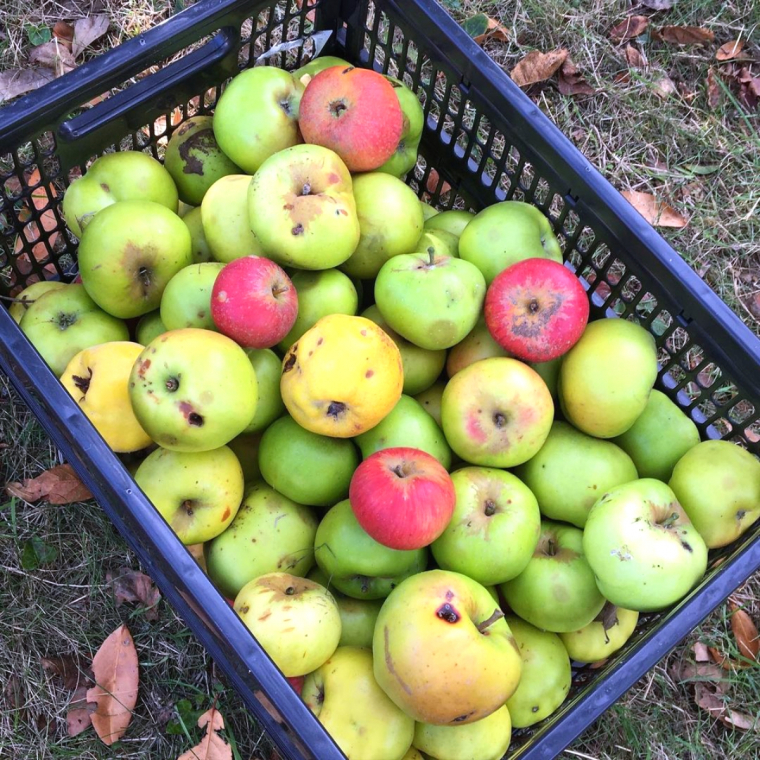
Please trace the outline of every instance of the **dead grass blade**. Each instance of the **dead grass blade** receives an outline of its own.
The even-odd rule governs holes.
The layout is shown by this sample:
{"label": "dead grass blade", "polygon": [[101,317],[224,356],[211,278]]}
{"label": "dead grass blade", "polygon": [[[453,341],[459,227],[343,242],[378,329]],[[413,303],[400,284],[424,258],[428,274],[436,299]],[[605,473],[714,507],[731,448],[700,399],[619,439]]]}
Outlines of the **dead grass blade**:
{"label": "dead grass blade", "polygon": [[620,193],[651,225],[663,227],[682,228],[686,226],[688,222],[683,216],[667,204],[659,200],[652,194],[637,191],[627,190]]}
{"label": "dead grass blade", "polygon": [[511,70],[510,76],[516,84],[522,87],[537,83],[546,80],[556,72],[567,58],[568,52],[564,47],[547,53],[536,50],[530,52]]}
{"label": "dead grass blade", "polygon": [[609,33],[610,38],[617,42],[626,42],[642,34],[647,28],[649,24],[649,19],[644,16],[637,15],[628,17],[623,21],[612,27]]}
{"label": "dead grass blade", "polygon": [[6,491],[11,495],[31,503],[44,499],[51,504],[60,505],[83,501],[91,499],[92,495],[76,474],[70,465],[66,464],[52,468],[33,479],[6,484]]}

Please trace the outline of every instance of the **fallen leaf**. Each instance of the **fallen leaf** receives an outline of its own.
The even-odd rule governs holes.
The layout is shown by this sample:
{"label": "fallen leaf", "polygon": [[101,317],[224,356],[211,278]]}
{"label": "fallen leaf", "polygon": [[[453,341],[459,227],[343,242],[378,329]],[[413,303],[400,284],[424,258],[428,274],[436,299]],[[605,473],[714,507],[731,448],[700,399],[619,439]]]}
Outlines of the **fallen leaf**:
{"label": "fallen leaf", "polygon": [[563,48],[545,53],[535,50],[527,54],[511,71],[510,75],[514,82],[522,87],[546,80],[558,70],[567,57],[568,51]]}
{"label": "fallen leaf", "polygon": [[692,651],[694,654],[697,662],[708,662],[710,658],[707,645],[703,643],[698,641],[692,647]]}
{"label": "fallen leaf", "polygon": [[87,686],[79,686],[72,696],[66,718],[67,724],[67,732],[69,737],[74,737],[86,730],[92,723],[92,714],[98,705],[87,701]]}
{"label": "fallen leaf", "polygon": [[724,670],[730,670],[732,666],[732,661],[724,654],[714,647],[708,647],[708,651],[712,660]]}
{"label": "fallen leaf", "polygon": [[52,81],[55,77],[54,73],[46,68],[29,68],[27,69],[11,69],[0,73],[0,103],[22,95]]}
{"label": "fallen leaf", "polygon": [[632,68],[646,68],[647,64],[647,59],[643,52],[634,47],[630,43],[626,47],[624,52],[628,66]]}
{"label": "fallen leaf", "polygon": [[232,750],[230,745],[225,742],[218,732],[224,728],[224,719],[216,707],[212,707],[199,717],[197,725],[201,728],[206,728],[206,734],[198,745],[181,755],[177,760],[232,760]]}
{"label": "fallen leaf", "polygon": [[23,685],[19,677],[14,672],[7,680],[3,692],[3,699],[2,704],[4,711],[9,712],[15,710],[23,711],[23,706],[26,698]]}
{"label": "fallen leaf", "polygon": [[8,483],[5,488],[9,495],[14,496],[28,502],[34,502],[44,499],[51,504],[60,505],[83,501],[91,499],[92,495],[76,474],[69,464],[54,467],[35,478],[19,482]]}
{"label": "fallen leaf", "polygon": [[621,194],[648,222],[654,226],[681,228],[687,226],[687,220],[670,206],[659,200],[652,194],[636,191],[622,191]]}
{"label": "fallen leaf", "polygon": [[667,99],[671,95],[677,92],[677,88],[674,82],[666,75],[652,82],[652,86],[655,94],[662,99]]}
{"label": "fallen leaf", "polygon": [[53,36],[57,38],[71,50],[74,34],[74,29],[71,25],[64,21],[57,21],[53,28]]}
{"label": "fallen leaf", "polygon": [[58,551],[56,547],[48,545],[38,536],[32,536],[30,539],[24,542],[20,556],[20,562],[22,569],[31,571],[36,570],[43,565],[50,564],[58,558]]}
{"label": "fallen leaf", "polygon": [[690,681],[701,682],[709,682],[714,685],[717,691],[721,693],[724,691],[724,687],[728,684],[727,676],[719,666],[713,663],[694,663],[687,660],[679,660],[672,665],[669,670],[671,676],[676,682],[681,683]]}
{"label": "fallen leaf", "polygon": [[559,70],[558,83],[558,88],[560,93],[565,96],[586,95],[594,95],[596,92],[594,88],[586,82],[585,78],[580,74],[576,66],[568,56],[563,62]]}
{"label": "fallen leaf", "polygon": [[648,8],[652,10],[667,10],[671,9],[675,1],[676,0],[640,0],[641,5]]}
{"label": "fallen leaf", "polygon": [[721,96],[721,89],[716,76],[714,68],[710,68],[705,80],[707,96],[708,106],[714,109],[720,104]]}
{"label": "fallen leaf", "polygon": [[38,64],[50,68],[55,72],[55,76],[59,77],[75,68],[76,64],[73,55],[67,46],[61,43],[56,38],[32,49],[29,55],[29,61],[34,64]]}
{"label": "fallen leaf", "polygon": [[756,661],[760,652],[760,640],[758,637],[758,630],[754,623],[746,611],[738,608],[734,605],[731,605],[732,612],[731,619],[731,628],[737,643],[738,649],[742,656],[750,660]]}
{"label": "fallen leaf", "polygon": [[629,16],[623,21],[614,26],[609,32],[611,39],[620,42],[625,42],[639,36],[647,29],[649,22],[648,17],[640,16]]}
{"label": "fallen leaf", "polygon": [[746,731],[751,729],[758,730],[758,721],[743,713],[729,709],[725,715],[719,716],[723,723]]}
{"label": "fallen leaf", "polygon": [[494,19],[483,13],[479,13],[462,21],[462,27],[478,44],[482,44],[488,40],[493,39],[503,42],[509,41],[509,33],[507,29]]}
{"label": "fallen leaf", "polygon": [[715,56],[718,61],[725,61],[733,59],[739,56],[745,46],[745,42],[741,40],[736,40],[734,41],[725,43],[717,50]]}
{"label": "fallen leaf", "polygon": [[97,707],[91,716],[93,726],[100,739],[109,746],[121,738],[130,722],[137,698],[139,680],[137,655],[132,637],[126,626],[122,625],[108,636],[96,653],[92,663],[92,669],[96,685],[87,690],[87,702],[97,702]]}
{"label": "fallen leaf", "polygon": [[72,53],[75,59],[88,47],[107,32],[110,21],[108,15],[102,14],[79,19],[74,23],[74,32],[72,42]]}
{"label": "fallen leaf", "polygon": [[440,183],[440,188],[439,195],[443,195],[451,190],[451,185],[444,180],[442,181],[437,170],[432,167],[426,181],[426,188],[429,193],[434,194],[438,189]]}
{"label": "fallen leaf", "polygon": [[714,40],[714,33],[710,30],[699,27],[687,26],[665,26],[653,33],[654,37],[668,43],[683,45],[701,44],[703,45]]}
{"label": "fallen leaf", "polygon": [[92,675],[88,666],[80,655],[76,654],[63,654],[65,655],[54,656],[50,658],[41,658],[41,664],[43,669],[53,676],[61,679],[64,688],[73,691],[80,687],[81,684],[92,680]]}
{"label": "fallen leaf", "polygon": [[116,601],[117,607],[126,602],[131,603],[137,602],[145,607],[145,619],[153,621],[159,618],[158,603],[161,597],[160,592],[149,576],[129,568],[120,568],[118,575],[114,577],[109,571],[106,575],[106,582],[112,586]]}

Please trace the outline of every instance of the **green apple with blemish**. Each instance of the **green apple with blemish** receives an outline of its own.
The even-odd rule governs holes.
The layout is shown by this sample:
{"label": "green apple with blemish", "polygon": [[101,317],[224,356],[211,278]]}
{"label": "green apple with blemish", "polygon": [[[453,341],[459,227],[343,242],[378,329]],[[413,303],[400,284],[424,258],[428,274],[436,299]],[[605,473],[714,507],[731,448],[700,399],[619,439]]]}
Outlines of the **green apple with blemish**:
{"label": "green apple with blemish", "polygon": [[202,208],[199,206],[188,211],[185,215],[181,217],[188,229],[191,235],[191,250],[193,263],[200,263],[213,260],[211,249],[206,238],[202,220]]}
{"label": "green apple with blemish", "polygon": [[224,264],[217,262],[205,262],[185,267],[172,277],[162,295],[159,313],[166,330],[171,330],[192,327],[215,331],[217,329],[211,315],[210,301],[213,285]]}
{"label": "green apple with blemish", "polygon": [[9,305],[9,312],[11,316],[18,325],[27,309],[40,297],[47,292],[61,288],[66,286],[66,283],[58,281],[48,281],[44,280],[33,283],[25,288],[15,296],[15,300]]}
{"label": "green apple with blemish", "polygon": [[615,653],[626,643],[633,633],[639,617],[638,612],[617,607],[610,602],[606,602],[604,607],[593,621],[586,626],[576,631],[558,634],[572,660],[584,663],[591,663],[603,660]]}
{"label": "green apple with blemish", "polygon": [[424,226],[425,230],[432,231],[443,230],[452,234],[460,238],[465,229],[475,216],[473,212],[457,209],[451,209],[433,215],[427,219]]}

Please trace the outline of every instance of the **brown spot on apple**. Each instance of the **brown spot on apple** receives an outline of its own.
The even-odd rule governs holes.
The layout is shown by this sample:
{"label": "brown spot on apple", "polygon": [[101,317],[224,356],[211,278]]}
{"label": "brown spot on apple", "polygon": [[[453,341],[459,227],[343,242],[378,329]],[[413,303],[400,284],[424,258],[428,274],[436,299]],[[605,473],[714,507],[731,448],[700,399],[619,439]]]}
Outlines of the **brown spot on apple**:
{"label": "brown spot on apple", "polygon": [[327,410],[326,415],[331,417],[337,421],[340,417],[344,416],[348,408],[346,404],[342,402],[338,401],[331,401],[329,405]]}
{"label": "brown spot on apple", "polygon": [[389,630],[387,626],[385,626],[383,631],[384,635],[384,658],[387,670],[398,682],[407,694],[411,695],[412,691],[406,683],[396,671],[390,651],[389,642]]}
{"label": "brown spot on apple", "polygon": [[450,624],[456,624],[461,618],[461,616],[455,608],[447,601],[436,610],[436,616],[441,619]]}
{"label": "brown spot on apple", "polygon": [[228,506],[223,514],[220,521],[224,522],[230,517],[231,511]]}
{"label": "brown spot on apple", "polygon": [[371,370],[367,370],[365,374],[365,378],[369,379],[370,378],[374,375],[374,371],[370,369]]}
{"label": "brown spot on apple", "polygon": [[283,366],[283,374],[288,372],[292,370],[296,362],[296,356],[297,342],[291,348],[288,354],[285,359]]}

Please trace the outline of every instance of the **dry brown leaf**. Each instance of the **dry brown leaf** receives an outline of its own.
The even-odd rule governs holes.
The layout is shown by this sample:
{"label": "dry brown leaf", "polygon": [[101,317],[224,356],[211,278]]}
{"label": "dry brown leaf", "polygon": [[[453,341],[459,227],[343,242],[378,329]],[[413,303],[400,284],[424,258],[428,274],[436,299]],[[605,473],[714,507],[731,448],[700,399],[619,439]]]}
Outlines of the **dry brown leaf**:
{"label": "dry brown leaf", "polygon": [[49,69],[43,68],[11,69],[0,73],[0,103],[19,96],[36,89],[49,82],[55,78],[54,72]]}
{"label": "dry brown leaf", "polygon": [[742,656],[750,660],[756,661],[760,652],[760,640],[758,637],[758,629],[746,611],[738,608],[734,605],[730,605],[733,612],[731,616],[731,628],[737,643],[738,649]]}
{"label": "dry brown leaf", "polygon": [[710,658],[707,645],[702,642],[697,641],[692,647],[692,651],[695,656],[695,660],[698,662],[708,662]]}
{"label": "dry brown leaf", "polygon": [[663,100],[668,98],[673,94],[677,92],[677,88],[674,82],[666,75],[664,75],[652,83],[654,93]]}
{"label": "dry brown leaf", "polygon": [[76,64],[70,49],[56,38],[32,49],[29,55],[29,59],[30,63],[48,67],[54,71],[56,77],[59,77],[75,68]]}
{"label": "dry brown leaf", "polygon": [[200,716],[197,725],[201,728],[206,728],[206,734],[198,745],[181,755],[177,760],[232,760],[232,749],[217,732],[225,727],[222,715],[214,706]]}
{"label": "dry brown leaf", "polygon": [[29,502],[34,502],[44,499],[51,504],[60,505],[83,501],[91,499],[92,495],[76,474],[69,464],[54,467],[35,478],[26,480],[22,483],[16,482],[6,484],[6,491],[11,495]]}
{"label": "dry brown leaf", "polygon": [[41,658],[41,664],[44,670],[52,675],[61,679],[64,688],[72,691],[77,689],[86,682],[91,681],[92,675],[88,666],[80,655],[76,654],[63,654],[65,655],[56,656],[49,658]]}
{"label": "dry brown leaf", "polygon": [[716,108],[720,104],[721,96],[721,89],[716,76],[714,68],[709,68],[705,82],[706,86],[708,106],[711,108]]}
{"label": "dry brown leaf", "polygon": [[501,24],[491,17],[488,17],[488,25],[485,33],[474,37],[474,41],[481,45],[491,38],[502,42],[507,42],[509,39],[509,31]]}
{"label": "dry brown leaf", "polygon": [[72,44],[72,54],[76,58],[88,47],[107,32],[109,24],[109,18],[106,14],[101,14],[79,19],[75,23]]}
{"label": "dry brown leaf", "polygon": [[120,568],[115,578],[109,571],[106,575],[106,582],[112,585],[117,607],[126,602],[131,603],[137,602],[145,607],[145,619],[152,621],[157,620],[159,616],[158,606],[161,596],[159,591],[149,576],[129,568]]}
{"label": "dry brown leaf", "polygon": [[73,695],[66,716],[68,736],[73,737],[87,729],[92,723],[91,715],[98,705],[87,701],[87,686],[79,686]]}
{"label": "dry brown leaf", "polygon": [[734,40],[734,41],[723,44],[716,52],[715,56],[718,61],[725,61],[733,59],[740,55],[745,46],[745,42],[741,40]]}
{"label": "dry brown leaf", "polygon": [[585,79],[579,72],[576,66],[568,56],[563,62],[559,70],[558,83],[558,88],[560,93],[565,96],[586,95],[594,95],[596,91],[592,86],[587,83]]}
{"label": "dry brown leaf", "polygon": [[109,746],[122,737],[130,721],[137,698],[139,680],[137,655],[132,637],[126,626],[122,625],[108,636],[98,650],[92,662],[92,668],[96,685],[87,691],[87,702],[97,702],[97,708],[92,714],[92,723],[100,739]]}
{"label": "dry brown leaf", "polygon": [[720,717],[723,723],[746,731],[751,729],[756,731],[760,729],[755,719],[743,713],[729,709],[726,713]]}
{"label": "dry brown leaf", "polygon": [[636,191],[621,191],[621,195],[653,226],[681,228],[686,226],[688,222],[684,217],[667,204],[659,200],[652,194]]}
{"label": "dry brown leaf", "polygon": [[546,80],[558,70],[567,57],[568,53],[567,49],[561,48],[547,53],[543,53],[537,50],[531,51],[511,70],[510,75],[514,82],[522,87]]}
{"label": "dry brown leaf", "polygon": [[54,37],[60,40],[62,44],[64,44],[71,50],[74,34],[74,28],[68,23],[64,21],[59,21],[55,23],[52,32]]}
{"label": "dry brown leaf", "polygon": [[643,52],[634,47],[630,43],[626,47],[624,52],[628,66],[632,68],[646,68],[647,64],[647,59]]}
{"label": "dry brown leaf", "polygon": [[434,194],[440,185],[440,191],[439,195],[443,195],[451,190],[451,185],[443,179],[442,181],[439,174],[436,169],[431,169],[426,182],[426,188],[429,193]]}
{"label": "dry brown leaf", "polygon": [[623,21],[614,26],[610,31],[610,36],[614,41],[621,42],[625,42],[642,34],[647,28],[650,20],[644,16],[637,15],[628,17]]}
{"label": "dry brown leaf", "polygon": [[656,38],[665,42],[680,45],[705,44],[714,40],[714,33],[707,29],[701,27],[687,26],[665,26],[652,33]]}

